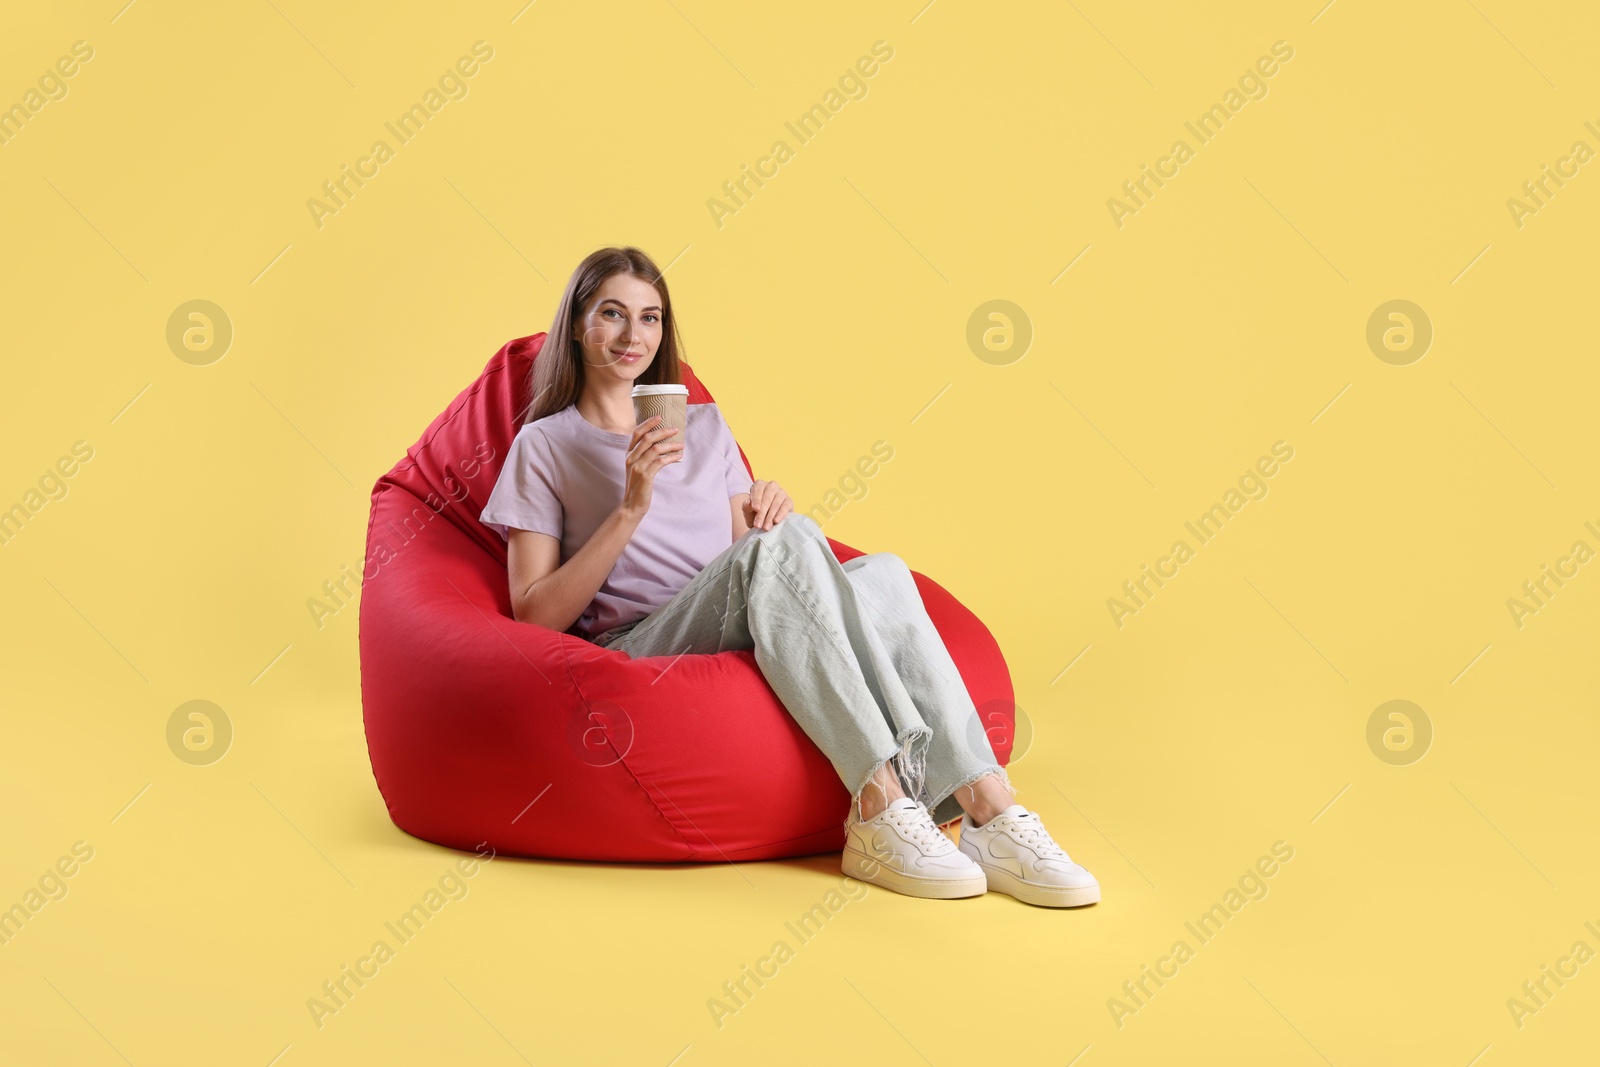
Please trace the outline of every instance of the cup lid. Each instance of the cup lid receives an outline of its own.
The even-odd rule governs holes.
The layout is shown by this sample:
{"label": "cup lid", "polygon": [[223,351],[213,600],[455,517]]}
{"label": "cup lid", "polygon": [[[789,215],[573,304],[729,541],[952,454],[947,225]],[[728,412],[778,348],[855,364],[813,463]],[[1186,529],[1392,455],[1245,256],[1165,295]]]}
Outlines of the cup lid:
{"label": "cup lid", "polygon": [[635,397],[641,396],[678,394],[687,396],[689,392],[687,385],[677,384],[668,384],[652,385],[646,384],[644,385],[635,385],[632,389],[631,395]]}

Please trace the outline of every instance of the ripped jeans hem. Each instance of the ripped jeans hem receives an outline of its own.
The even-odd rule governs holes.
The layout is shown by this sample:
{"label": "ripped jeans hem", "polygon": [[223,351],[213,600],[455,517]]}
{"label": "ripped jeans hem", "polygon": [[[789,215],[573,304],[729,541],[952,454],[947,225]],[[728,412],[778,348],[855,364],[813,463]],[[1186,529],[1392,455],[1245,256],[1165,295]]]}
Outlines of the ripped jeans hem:
{"label": "ripped jeans hem", "polygon": [[899,741],[899,748],[894,754],[875,763],[852,793],[844,825],[847,835],[851,824],[861,821],[861,798],[867,787],[880,788],[875,781],[880,770],[887,764],[896,775],[905,795],[913,799],[919,799],[926,793],[925,776],[925,758],[927,748],[932,738],[932,729],[925,725],[906,729]]}

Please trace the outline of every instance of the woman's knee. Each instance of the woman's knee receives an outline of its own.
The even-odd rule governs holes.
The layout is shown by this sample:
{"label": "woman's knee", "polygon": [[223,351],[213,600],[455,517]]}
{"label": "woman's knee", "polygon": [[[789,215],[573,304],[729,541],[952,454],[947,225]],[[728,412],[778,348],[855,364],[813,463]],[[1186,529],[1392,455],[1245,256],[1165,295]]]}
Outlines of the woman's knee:
{"label": "woman's knee", "polygon": [[869,567],[882,574],[891,584],[908,589],[915,589],[915,580],[910,568],[898,555],[886,552],[870,554],[864,557],[863,567]]}
{"label": "woman's knee", "polygon": [[797,539],[825,539],[819,524],[807,514],[800,512],[792,512],[781,520],[774,528],[773,532]]}
{"label": "woman's knee", "polygon": [[874,553],[859,558],[863,561],[856,572],[859,576],[855,583],[859,593],[881,608],[890,609],[900,618],[911,617],[922,603],[920,594],[911,571],[901,558],[891,553]]}
{"label": "woman's knee", "polygon": [[815,520],[802,513],[791,513],[769,530],[753,530],[746,534],[743,552],[756,558],[812,562],[823,565],[817,546],[831,554],[831,549]]}
{"label": "woman's knee", "polygon": [[912,578],[911,570],[901,557],[893,553],[883,552],[873,554],[874,558],[880,561],[878,565],[889,569],[906,578]]}

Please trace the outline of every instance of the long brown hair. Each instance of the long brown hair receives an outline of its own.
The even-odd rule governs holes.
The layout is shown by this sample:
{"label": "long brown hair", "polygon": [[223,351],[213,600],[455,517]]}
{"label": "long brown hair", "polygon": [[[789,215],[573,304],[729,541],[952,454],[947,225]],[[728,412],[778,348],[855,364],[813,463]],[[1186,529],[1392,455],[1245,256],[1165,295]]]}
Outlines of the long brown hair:
{"label": "long brown hair", "polygon": [[562,410],[576,402],[583,391],[585,367],[580,340],[574,328],[577,316],[583,312],[605,280],[617,274],[630,274],[654,286],[660,294],[664,328],[660,345],[649,367],[635,380],[639,384],[681,384],[680,355],[682,348],[670,295],[661,271],[647,254],[634,246],[600,248],[586,257],[572,274],[556,310],[551,325],[530,372],[530,401],[522,419],[524,425]]}

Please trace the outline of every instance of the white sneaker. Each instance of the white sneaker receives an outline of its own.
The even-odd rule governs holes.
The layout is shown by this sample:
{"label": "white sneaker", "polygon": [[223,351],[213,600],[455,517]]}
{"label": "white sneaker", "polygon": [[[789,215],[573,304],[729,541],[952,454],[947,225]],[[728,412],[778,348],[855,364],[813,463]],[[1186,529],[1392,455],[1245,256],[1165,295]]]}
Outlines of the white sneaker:
{"label": "white sneaker", "polygon": [[970,815],[963,815],[958,849],[983,869],[990,889],[1031,904],[1053,907],[1073,907],[1096,903],[1101,899],[1099,884],[1092,874],[1072,860],[1043,827],[1039,815],[1016,803],[980,827],[973,824]]}
{"label": "white sneaker", "polygon": [[932,820],[926,806],[903,796],[891,802],[884,810],[868,820],[849,822],[841,866],[845,875],[910,896],[943,899],[977,896],[986,892],[988,885],[984,870],[972,861]]}

